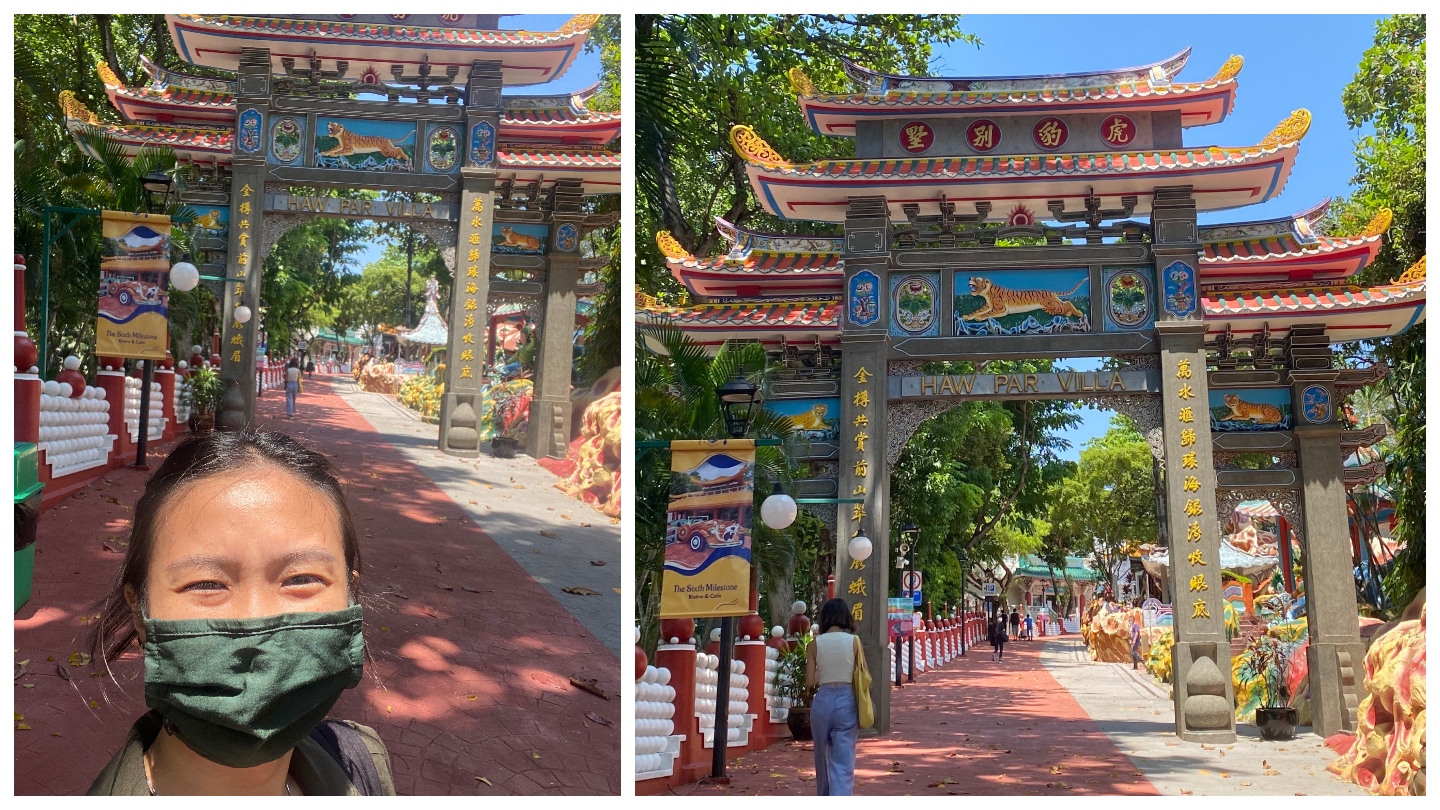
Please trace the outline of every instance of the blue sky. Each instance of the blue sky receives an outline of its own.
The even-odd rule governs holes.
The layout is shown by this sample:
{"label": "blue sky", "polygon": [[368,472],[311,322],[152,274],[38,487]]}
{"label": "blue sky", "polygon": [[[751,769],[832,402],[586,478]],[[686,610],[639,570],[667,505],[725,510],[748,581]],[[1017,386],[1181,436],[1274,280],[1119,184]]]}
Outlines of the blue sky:
{"label": "blue sky", "polygon": [[[1021,16],[964,15],[962,29],[979,36],[983,47],[959,44],[936,47],[930,67],[932,76],[968,76],[1064,73],[1142,65],[1165,59],[1190,46],[1194,50],[1180,80],[1198,81],[1212,76],[1232,53],[1245,57],[1235,108],[1223,123],[1184,130],[1186,145],[1246,146],[1260,142],[1290,112],[1303,106],[1313,114],[1312,126],[1301,145],[1295,167],[1283,192],[1268,203],[1199,217],[1202,223],[1261,219],[1288,215],[1306,209],[1323,198],[1348,194],[1355,167],[1352,148],[1360,133],[1347,127],[1340,92],[1351,79],[1364,50],[1372,45],[1377,16],[1250,16],[1032,15]],[[1064,457],[1077,461],[1084,442],[1107,431],[1112,412],[1087,409],[1082,410],[1083,423],[1063,434],[1073,445]],[[1098,361],[1064,360],[1065,367],[1083,370],[1098,368]]]}
{"label": "blue sky", "polygon": [[[509,89],[506,94],[532,95],[569,93],[583,89],[598,81],[600,73],[600,55],[597,49],[589,53],[582,51],[570,67],[559,79],[545,84]],[[572,15],[504,15],[500,21],[501,28],[509,30],[521,29],[538,32],[558,30]],[[375,242],[355,258],[355,268],[361,268],[379,259],[383,253],[385,242]]]}

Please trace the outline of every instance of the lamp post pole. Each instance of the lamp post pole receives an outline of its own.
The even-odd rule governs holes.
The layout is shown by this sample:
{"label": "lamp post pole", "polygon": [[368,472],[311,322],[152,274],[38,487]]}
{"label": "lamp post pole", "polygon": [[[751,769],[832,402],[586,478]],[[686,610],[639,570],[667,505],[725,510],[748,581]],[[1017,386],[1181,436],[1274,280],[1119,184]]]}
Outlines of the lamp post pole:
{"label": "lamp post pole", "polygon": [[960,656],[966,656],[966,637],[968,633],[968,595],[966,591],[968,584],[969,562],[967,555],[963,551],[959,556],[959,564],[962,575],[961,579],[962,589],[962,598],[960,608]]}

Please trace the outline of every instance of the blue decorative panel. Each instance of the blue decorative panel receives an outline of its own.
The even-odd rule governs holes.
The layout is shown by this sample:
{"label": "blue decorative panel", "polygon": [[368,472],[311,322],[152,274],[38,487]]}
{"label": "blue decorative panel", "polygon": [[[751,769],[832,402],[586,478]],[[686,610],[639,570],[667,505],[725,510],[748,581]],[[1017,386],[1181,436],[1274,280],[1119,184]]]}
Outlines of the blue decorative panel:
{"label": "blue decorative panel", "polygon": [[540,224],[504,223],[496,222],[492,226],[492,252],[525,255],[544,255],[549,226]]}
{"label": "blue decorative panel", "polygon": [[1288,430],[1293,428],[1291,391],[1287,388],[1261,389],[1219,389],[1211,388],[1209,392],[1210,424],[1212,432],[1245,432],[1275,430]]}
{"label": "blue decorative panel", "polygon": [[1332,398],[1328,389],[1322,385],[1310,385],[1303,390],[1302,397],[1301,411],[1306,420],[1311,423],[1319,424],[1329,422],[1333,415]]}
{"label": "blue decorative panel", "polygon": [[263,123],[263,116],[259,111],[253,108],[249,108],[240,113],[237,120],[237,147],[242,153],[253,154],[259,152],[261,148]]}
{"label": "blue decorative panel", "polygon": [[814,441],[838,441],[839,435],[838,429],[841,410],[841,402],[839,396],[818,398],[784,399],[770,399],[766,401],[765,408],[788,419],[795,433]]}
{"label": "blue decorative panel", "polygon": [[470,137],[470,159],[473,164],[484,166],[493,163],[495,156],[495,128],[489,121],[482,121],[477,123],[472,127]]}
{"label": "blue decorative panel", "polygon": [[305,118],[296,116],[283,116],[273,119],[270,130],[268,162],[284,165],[296,165],[300,163],[303,153],[305,137]]}
{"label": "blue decorative panel", "polygon": [[416,146],[416,124],[411,122],[332,118],[323,116],[317,119],[317,130],[315,134],[315,167],[381,172],[410,172],[414,170]]}
{"label": "blue decorative panel", "polygon": [[956,271],[955,280],[953,327],[955,336],[983,336],[1080,333],[1092,332],[1089,271],[1085,267],[1049,270]]}
{"label": "blue decorative panel", "polygon": [[931,337],[940,335],[939,324],[940,275],[936,273],[891,273],[890,278],[890,301],[891,315],[889,329],[891,335],[901,337]]}
{"label": "blue decorative panel", "polygon": [[1179,318],[1185,318],[1195,312],[1197,305],[1197,295],[1194,269],[1183,262],[1177,261],[1164,268],[1163,274],[1164,307],[1167,312]]}
{"label": "blue decorative panel", "polygon": [[1153,325],[1154,317],[1153,272],[1147,268],[1106,268],[1103,277],[1104,284],[1102,300],[1106,331],[1132,331],[1146,328]]}
{"label": "blue decorative panel", "polygon": [[460,152],[460,131],[456,126],[441,124],[429,126],[426,134],[425,169],[427,173],[451,174],[458,172],[462,156]]}
{"label": "blue decorative panel", "polygon": [[580,237],[578,225],[571,223],[563,223],[556,229],[556,248],[559,252],[566,253],[575,252],[579,247]]}
{"label": "blue decorative panel", "polygon": [[869,327],[879,320],[879,300],[880,280],[876,274],[868,270],[862,270],[851,277],[848,287],[846,314],[849,323],[857,327]]}

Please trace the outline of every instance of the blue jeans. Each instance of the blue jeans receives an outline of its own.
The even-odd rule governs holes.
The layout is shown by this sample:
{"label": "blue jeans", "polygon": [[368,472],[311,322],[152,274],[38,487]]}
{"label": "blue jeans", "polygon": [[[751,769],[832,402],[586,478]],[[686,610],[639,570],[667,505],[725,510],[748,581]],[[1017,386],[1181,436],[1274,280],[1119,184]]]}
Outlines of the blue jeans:
{"label": "blue jeans", "polygon": [[294,416],[295,412],[296,397],[298,392],[298,382],[287,382],[285,387],[286,393],[286,412],[288,416]]}
{"label": "blue jeans", "polygon": [[848,684],[822,684],[818,688],[812,703],[811,720],[816,771],[816,787],[818,796],[853,796],[856,747],[859,732],[857,707],[852,685]]}

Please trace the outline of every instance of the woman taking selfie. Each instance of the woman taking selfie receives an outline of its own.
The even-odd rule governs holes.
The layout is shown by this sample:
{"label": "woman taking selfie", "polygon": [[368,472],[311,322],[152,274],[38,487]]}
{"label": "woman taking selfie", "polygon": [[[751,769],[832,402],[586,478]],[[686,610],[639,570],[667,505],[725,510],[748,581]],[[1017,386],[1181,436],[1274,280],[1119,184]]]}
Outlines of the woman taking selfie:
{"label": "woman taking selfie", "polygon": [[339,485],[325,457],[277,433],[219,432],[189,440],[175,449],[154,474],[138,502],[123,566],[91,639],[95,657],[112,664],[136,642],[143,653],[146,713],[134,724],[124,745],[90,786],[91,795],[394,795],[388,753],[373,729],[325,717],[344,691],[360,683],[364,652],[359,594],[360,554],[356,533]]}
{"label": "woman taking selfie", "polygon": [[807,648],[807,684],[816,690],[811,705],[811,722],[815,756],[817,796],[848,796],[853,794],[856,747],[860,723],[853,681],[856,668],[868,673],[860,642],[854,631],[850,610],[844,599],[836,598],[828,601],[822,606],[817,634]]}

